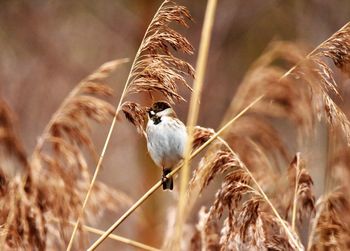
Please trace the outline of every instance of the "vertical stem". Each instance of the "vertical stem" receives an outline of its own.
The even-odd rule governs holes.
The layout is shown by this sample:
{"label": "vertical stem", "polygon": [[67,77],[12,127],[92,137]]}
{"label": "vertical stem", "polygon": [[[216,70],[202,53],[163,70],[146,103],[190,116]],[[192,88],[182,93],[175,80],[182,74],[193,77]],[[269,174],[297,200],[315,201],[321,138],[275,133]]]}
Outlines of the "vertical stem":
{"label": "vertical stem", "polygon": [[175,233],[175,239],[174,246],[175,250],[179,250],[179,241],[181,237],[184,221],[184,213],[186,197],[187,186],[189,179],[189,173],[190,159],[192,147],[192,142],[194,127],[197,123],[199,111],[200,99],[201,92],[205,75],[205,71],[207,63],[207,60],[210,43],[211,33],[214,21],[217,0],[208,0],[207,5],[205,16],[204,23],[202,30],[201,39],[198,58],[196,66],[196,77],[194,81],[194,90],[191,99],[188,117],[187,122],[188,133],[188,137],[186,146],[185,151],[185,155],[183,168],[181,172],[180,189],[180,193],[177,216],[177,221]]}

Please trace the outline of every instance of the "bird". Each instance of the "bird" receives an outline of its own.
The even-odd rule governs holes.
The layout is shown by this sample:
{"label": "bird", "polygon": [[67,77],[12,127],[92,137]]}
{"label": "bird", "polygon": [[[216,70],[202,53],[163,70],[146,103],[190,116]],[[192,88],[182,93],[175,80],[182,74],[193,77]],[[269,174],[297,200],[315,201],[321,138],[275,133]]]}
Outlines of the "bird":
{"label": "bird", "polygon": [[155,102],[147,111],[148,119],[146,130],[147,146],[149,154],[156,165],[162,168],[162,182],[163,190],[173,190],[173,177],[166,178],[166,175],[169,174],[184,156],[185,147],[188,136],[186,127],[182,121],[178,119],[176,113],[168,102],[164,101]]}

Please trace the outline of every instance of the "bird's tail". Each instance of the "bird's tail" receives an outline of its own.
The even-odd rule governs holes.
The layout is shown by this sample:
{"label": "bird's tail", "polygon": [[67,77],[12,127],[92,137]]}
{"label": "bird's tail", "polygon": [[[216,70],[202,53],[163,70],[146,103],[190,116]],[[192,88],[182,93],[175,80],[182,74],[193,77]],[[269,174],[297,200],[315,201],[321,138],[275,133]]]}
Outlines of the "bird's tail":
{"label": "bird's tail", "polygon": [[166,179],[166,175],[170,173],[171,171],[171,169],[163,169],[163,181],[162,186],[163,184],[163,190],[168,190],[166,189],[173,190],[173,177],[167,178]]}

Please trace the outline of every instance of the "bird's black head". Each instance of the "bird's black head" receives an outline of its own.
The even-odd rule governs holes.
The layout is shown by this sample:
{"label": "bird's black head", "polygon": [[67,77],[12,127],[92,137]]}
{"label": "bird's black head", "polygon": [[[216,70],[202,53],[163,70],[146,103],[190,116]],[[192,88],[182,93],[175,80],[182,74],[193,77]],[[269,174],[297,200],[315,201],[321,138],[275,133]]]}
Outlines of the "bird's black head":
{"label": "bird's black head", "polygon": [[157,103],[156,101],[148,111],[150,117],[152,117],[159,112],[163,111],[169,108],[171,108],[170,104],[164,101],[158,101]]}

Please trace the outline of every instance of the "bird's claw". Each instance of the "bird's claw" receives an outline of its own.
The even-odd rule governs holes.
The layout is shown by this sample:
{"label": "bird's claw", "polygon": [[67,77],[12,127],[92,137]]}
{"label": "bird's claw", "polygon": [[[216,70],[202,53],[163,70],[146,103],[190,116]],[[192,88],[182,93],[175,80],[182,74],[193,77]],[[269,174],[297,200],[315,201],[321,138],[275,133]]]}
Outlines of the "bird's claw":
{"label": "bird's claw", "polygon": [[168,178],[167,179],[166,175],[163,174],[161,179],[163,184],[167,182]]}

